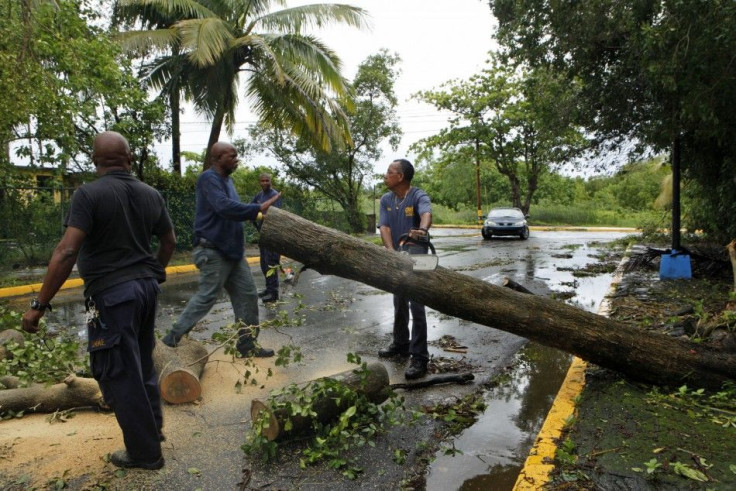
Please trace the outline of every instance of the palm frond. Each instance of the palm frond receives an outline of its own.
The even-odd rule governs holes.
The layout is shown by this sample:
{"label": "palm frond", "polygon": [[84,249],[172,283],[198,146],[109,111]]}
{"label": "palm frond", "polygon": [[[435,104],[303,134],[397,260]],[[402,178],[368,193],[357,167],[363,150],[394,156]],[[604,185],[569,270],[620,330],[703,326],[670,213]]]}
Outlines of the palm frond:
{"label": "palm frond", "polygon": [[163,52],[167,51],[170,46],[178,40],[176,30],[172,29],[155,29],[157,30],[129,31],[115,33],[112,37],[121,47],[125,52],[140,56],[154,51]]}
{"label": "palm frond", "polygon": [[205,19],[195,19],[180,21],[175,25],[180,34],[182,45],[188,52],[191,61],[198,66],[214,66],[230,47],[233,37],[225,21],[218,18],[207,18]]}
{"label": "palm frond", "polygon": [[253,19],[246,32],[256,29],[281,32],[300,33],[306,29],[315,28],[320,28],[337,23],[360,29],[370,28],[368,12],[360,8],[342,4],[312,4],[275,11]]}
{"label": "palm frond", "polygon": [[118,4],[122,7],[150,7],[163,14],[174,17],[178,19],[189,18],[194,18],[217,17],[216,13],[205,6],[205,2],[194,0],[118,0]]}

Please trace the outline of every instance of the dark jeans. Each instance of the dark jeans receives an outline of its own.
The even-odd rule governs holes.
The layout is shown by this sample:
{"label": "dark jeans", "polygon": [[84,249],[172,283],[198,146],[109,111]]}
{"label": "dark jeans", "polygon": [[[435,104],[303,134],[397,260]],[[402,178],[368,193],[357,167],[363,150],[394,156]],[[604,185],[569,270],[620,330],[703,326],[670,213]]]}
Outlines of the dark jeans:
{"label": "dark jeans", "polygon": [[260,247],[260,268],[264,275],[266,282],[266,290],[271,293],[278,293],[279,285],[279,269],[274,269],[269,275],[269,271],[275,266],[278,266],[280,262],[280,254],[276,252]]}
{"label": "dark jeans", "polygon": [[[395,294],[393,298],[394,310],[393,343],[399,345],[409,345],[409,352],[413,358],[425,361],[429,361],[429,355],[427,345],[427,326],[425,305],[410,300],[403,295]],[[422,245],[405,246],[410,254],[427,254],[428,248]],[[409,312],[411,312],[412,324],[410,337],[409,324]]]}
{"label": "dark jeans", "polygon": [[139,279],[125,282],[109,288],[91,298],[99,314],[97,321],[88,325],[88,348],[92,373],[99,385],[105,401],[113,410],[122,432],[126,449],[132,459],[144,462],[153,462],[162,457],[159,434],[163,426],[163,420],[157,374],[153,364],[152,354],[155,345],[154,326],[159,288],[156,279]]}

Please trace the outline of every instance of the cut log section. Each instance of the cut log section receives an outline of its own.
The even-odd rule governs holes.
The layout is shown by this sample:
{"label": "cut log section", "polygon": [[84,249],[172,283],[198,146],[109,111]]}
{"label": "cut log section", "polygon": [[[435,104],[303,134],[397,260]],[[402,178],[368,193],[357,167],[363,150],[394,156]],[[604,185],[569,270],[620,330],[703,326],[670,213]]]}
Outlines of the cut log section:
{"label": "cut log section", "polygon": [[36,384],[29,387],[0,390],[0,411],[51,412],[68,409],[93,406],[102,408],[106,408],[101,392],[95,379],[78,377],[70,375],[61,383],[50,386],[42,384]]}
{"label": "cut log section", "polygon": [[545,345],[566,351],[592,363],[621,372],[633,379],[661,385],[679,386],[685,383],[697,387],[720,389],[724,382],[736,380],[736,356],[723,350],[659,334],[649,334],[639,329],[552,299],[521,293],[440,267],[433,271],[413,271],[413,261],[394,252],[309,221],[281,209],[271,208],[264,218],[260,236],[261,245],[302,263],[322,274],[336,275],[364,283],[388,292],[398,293],[438,311],[472,322],[510,332]]}
{"label": "cut log section", "polygon": [[200,382],[200,378],[208,359],[208,351],[204,345],[188,338],[183,338],[178,344],[176,348],[172,348],[157,340],[153,355],[154,365],[159,376],[159,385],[162,398],[168,403],[177,404],[192,402],[198,399],[201,395],[202,390]]}
{"label": "cut log section", "polygon": [[[338,402],[333,398],[323,396],[314,399],[311,409],[317,414],[314,418],[310,416],[290,416],[286,409],[278,408],[280,402],[285,402],[289,399],[277,400],[274,405],[277,409],[273,409],[265,402],[255,399],[251,402],[251,421],[256,422],[265,411],[269,420],[268,426],[262,429],[261,433],[270,441],[278,439],[284,439],[309,431],[315,418],[322,423],[326,423],[335,419],[345,410],[349,407],[350,401],[343,399]],[[363,379],[363,372],[357,374],[352,370],[342,372],[327,378],[337,381],[369,399],[372,403],[379,404],[388,399],[391,392],[388,373],[385,367],[380,362],[367,365],[367,372]],[[285,429],[289,420],[292,426],[289,430]]]}

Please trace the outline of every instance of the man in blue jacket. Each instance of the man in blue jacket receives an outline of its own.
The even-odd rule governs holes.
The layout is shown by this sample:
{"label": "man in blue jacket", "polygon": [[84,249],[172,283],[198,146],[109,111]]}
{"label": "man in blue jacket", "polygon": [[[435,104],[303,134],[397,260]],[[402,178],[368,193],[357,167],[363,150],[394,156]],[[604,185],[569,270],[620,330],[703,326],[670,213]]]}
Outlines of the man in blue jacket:
{"label": "man in blue jacket", "polygon": [[261,204],[247,204],[241,202],[230,176],[238,166],[237,150],[230,143],[218,142],[213,145],[211,151],[211,167],[199,176],[196,186],[196,209],[194,229],[194,263],[200,271],[199,290],[189,301],[181,315],[163,339],[164,344],[174,347],[211,309],[223,287],[228,292],[234,312],[236,321],[242,321],[247,327],[240,330],[236,347],[243,356],[270,357],[275,351],[257,346],[256,339],[258,332],[259,319],[257,290],[248,265],[244,258],[244,238],[242,222],[256,219],[259,213],[265,213],[271,205],[281,198],[280,192]]}

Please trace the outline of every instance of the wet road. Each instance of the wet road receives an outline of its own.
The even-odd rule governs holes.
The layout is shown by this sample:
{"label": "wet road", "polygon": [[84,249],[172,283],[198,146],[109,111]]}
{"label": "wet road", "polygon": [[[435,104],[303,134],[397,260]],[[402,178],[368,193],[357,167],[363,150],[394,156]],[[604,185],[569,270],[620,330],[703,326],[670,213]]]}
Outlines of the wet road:
{"label": "wet road", "polygon": [[[524,339],[512,334],[460,320],[429,309],[428,318],[430,343],[448,333],[470,349],[466,355],[449,353],[430,345],[430,354],[435,357],[462,358],[475,367],[476,383],[469,386],[438,386],[430,390],[406,392],[407,404],[430,405],[460,397],[512,364],[511,383],[486,394],[487,409],[476,424],[454,440],[452,456],[439,451],[427,477],[427,489],[511,489],[567,369],[570,355],[536,345],[528,345]],[[346,361],[346,353],[353,351],[372,363],[378,349],[390,343],[393,318],[391,295],[361,283],[307,270],[302,274],[296,287],[285,286],[281,301],[273,307],[261,307],[261,319],[287,319],[284,326],[263,330],[259,339],[263,346],[276,348],[289,343],[300,346],[306,361],[302,365],[277,368],[282,374],[265,388],[272,389],[284,381],[299,383],[352,368]],[[572,269],[595,263],[604,243],[623,236],[629,232],[561,231],[533,231],[528,241],[506,238],[484,241],[476,230],[450,229],[433,229],[433,240],[442,266],[498,285],[506,276],[538,294],[575,295],[568,301],[593,312],[609,289],[611,274],[578,278],[572,276]],[[182,274],[171,278],[164,285],[157,327],[162,333],[166,331],[196,289],[197,274]],[[80,290],[59,293],[47,318],[50,329],[66,332],[83,340],[85,335]],[[190,335],[196,339],[208,340],[216,329],[232,321],[232,310],[224,294],[210,313]],[[392,382],[403,382],[404,363],[385,362]],[[210,424],[226,426],[242,420],[242,413],[213,417]],[[181,458],[183,467],[195,465],[203,469],[207,467],[191,454]],[[255,266],[252,271],[259,290],[264,287],[264,278]],[[24,307],[29,298],[17,298],[12,302]],[[269,476],[269,483],[279,486],[278,476]],[[186,476],[182,476],[181,486],[187,488]],[[282,476],[283,482],[288,483],[289,476]]]}

